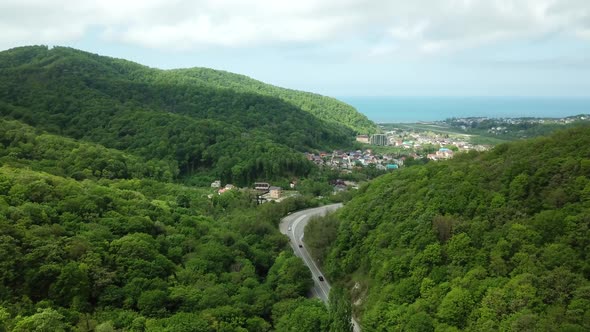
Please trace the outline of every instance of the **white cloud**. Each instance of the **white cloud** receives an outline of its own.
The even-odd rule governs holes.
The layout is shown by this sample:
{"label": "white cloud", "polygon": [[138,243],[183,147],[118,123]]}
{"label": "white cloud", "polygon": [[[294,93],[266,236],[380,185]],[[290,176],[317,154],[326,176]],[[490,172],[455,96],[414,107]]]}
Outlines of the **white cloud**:
{"label": "white cloud", "polygon": [[159,49],[190,49],[208,47],[240,47],[260,45],[336,42],[350,39],[365,41],[368,46],[367,54],[381,56],[397,52],[431,54],[454,51],[496,41],[543,37],[548,34],[561,33],[586,41],[590,38],[590,3],[586,0],[414,0],[410,1],[382,0],[302,0],[292,1],[260,0],[256,1],[234,0],[156,0],[129,1],[111,0],[90,1],[68,0],[3,0],[0,4],[0,50],[22,44],[44,43],[53,44],[79,40],[92,28],[99,29],[105,39]]}

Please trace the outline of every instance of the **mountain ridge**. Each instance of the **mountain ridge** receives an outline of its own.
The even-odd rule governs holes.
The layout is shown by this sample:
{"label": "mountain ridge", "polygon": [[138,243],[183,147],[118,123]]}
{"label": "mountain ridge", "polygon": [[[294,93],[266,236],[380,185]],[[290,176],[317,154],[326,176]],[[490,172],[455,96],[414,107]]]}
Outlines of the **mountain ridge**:
{"label": "mountain ridge", "polygon": [[101,56],[69,48],[36,46],[13,49],[0,53],[0,114],[23,122],[51,133],[89,141],[139,155],[147,160],[167,160],[178,164],[180,177],[202,174],[243,185],[254,181],[303,176],[312,168],[299,152],[352,145],[354,130],[341,123],[322,119],[285,100],[270,94],[256,94],[251,87],[234,88],[220,87],[213,83],[192,79],[185,74],[151,68],[125,60]]}
{"label": "mountain ridge", "polygon": [[[271,96],[277,96],[314,115],[323,120],[342,124],[359,133],[372,133],[378,131],[376,125],[365,116],[358,112],[351,106],[335,98],[315,93],[271,85],[245,75],[222,70],[200,67],[165,69],[154,68],[131,61],[123,59],[95,54],[88,52],[67,47],[56,46],[50,49],[44,46],[25,46],[7,50],[0,53],[10,52],[26,53],[25,59],[32,61],[39,57],[39,53],[48,55],[54,53],[53,57],[73,52],[85,57],[85,60],[95,60],[97,56],[106,61],[117,74],[130,74],[144,71],[153,73],[144,78],[138,77],[131,78],[141,83],[153,82],[185,83],[189,80],[204,86],[229,89],[238,92],[248,92]],[[329,108],[335,112],[341,117],[345,115],[346,119],[339,119],[333,115],[326,115],[325,108]],[[0,60],[8,62],[15,58],[0,56]],[[159,76],[154,74],[155,72],[166,75],[171,74],[167,76]],[[307,100],[300,101],[295,97],[301,97]],[[51,56],[44,61],[51,61]],[[27,64],[20,61],[20,65]],[[175,77],[178,73],[182,77]],[[0,64],[0,68],[5,67]]]}

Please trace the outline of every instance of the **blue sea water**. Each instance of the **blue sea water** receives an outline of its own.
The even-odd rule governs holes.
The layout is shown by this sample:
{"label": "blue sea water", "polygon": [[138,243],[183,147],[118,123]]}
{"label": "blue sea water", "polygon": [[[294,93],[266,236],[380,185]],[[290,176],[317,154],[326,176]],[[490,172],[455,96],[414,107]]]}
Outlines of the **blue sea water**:
{"label": "blue sea water", "polygon": [[590,97],[341,97],[339,99],[353,106],[359,111],[375,122],[380,123],[407,123],[425,121],[438,121],[454,117],[491,117],[495,118],[520,117],[536,117],[559,118],[581,114],[590,114]]}

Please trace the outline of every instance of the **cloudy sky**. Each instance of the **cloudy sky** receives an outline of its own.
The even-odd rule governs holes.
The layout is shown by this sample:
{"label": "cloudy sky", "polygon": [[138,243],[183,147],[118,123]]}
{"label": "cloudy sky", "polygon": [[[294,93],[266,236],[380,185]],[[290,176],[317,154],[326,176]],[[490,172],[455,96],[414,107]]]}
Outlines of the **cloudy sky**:
{"label": "cloudy sky", "polygon": [[26,45],[37,44],[69,46],[100,54],[129,59],[152,67],[171,68],[203,66],[240,73],[277,85],[337,96],[393,95],[398,96],[470,96],[493,95],[546,96],[590,96],[590,0],[241,0],[0,0],[0,50]]}

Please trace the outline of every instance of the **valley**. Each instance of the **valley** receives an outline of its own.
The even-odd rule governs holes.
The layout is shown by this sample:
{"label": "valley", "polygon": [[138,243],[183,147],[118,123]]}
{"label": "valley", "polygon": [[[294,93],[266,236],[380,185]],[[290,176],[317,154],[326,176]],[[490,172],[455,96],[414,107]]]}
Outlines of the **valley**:
{"label": "valley", "polygon": [[375,124],[352,107],[333,98],[269,85],[242,75],[204,68],[163,70],[65,47],[29,46],[0,51],[0,331],[303,331],[469,331],[584,331],[590,329],[590,241],[590,128],[586,114],[559,119],[500,118],[457,118],[441,122],[410,124]]}

